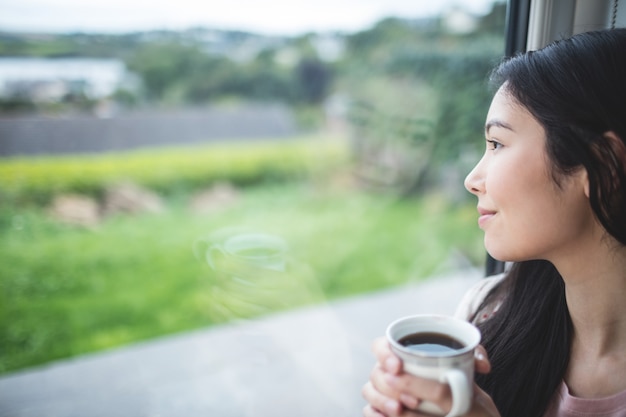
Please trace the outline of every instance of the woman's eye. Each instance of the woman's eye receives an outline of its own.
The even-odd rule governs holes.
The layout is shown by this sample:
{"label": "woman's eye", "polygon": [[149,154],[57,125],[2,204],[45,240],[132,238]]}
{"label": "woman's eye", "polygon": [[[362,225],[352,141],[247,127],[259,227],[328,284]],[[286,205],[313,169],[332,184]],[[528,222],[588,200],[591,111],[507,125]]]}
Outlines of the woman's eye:
{"label": "woman's eye", "polygon": [[502,145],[500,142],[493,140],[486,139],[487,145],[487,149],[490,150],[496,150],[502,147]]}

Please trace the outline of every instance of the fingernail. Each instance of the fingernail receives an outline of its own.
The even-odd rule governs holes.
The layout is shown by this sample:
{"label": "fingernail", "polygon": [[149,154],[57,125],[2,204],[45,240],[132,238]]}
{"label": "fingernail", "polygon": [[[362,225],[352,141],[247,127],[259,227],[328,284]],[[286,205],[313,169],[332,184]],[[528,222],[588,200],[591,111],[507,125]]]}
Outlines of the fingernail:
{"label": "fingernail", "polygon": [[480,351],[476,351],[475,356],[476,359],[479,360],[485,360],[485,355],[481,352]]}
{"label": "fingernail", "polygon": [[399,360],[395,357],[391,357],[387,358],[385,362],[385,367],[388,372],[397,372],[398,368],[399,368],[400,364]]}
{"label": "fingernail", "polygon": [[403,404],[409,408],[414,409],[418,406],[419,402],[418,399],[406,394],[400,394],[400,399]]}
{"label": "fingernail", "polygon": [[391,374],[385,374],[385,376],[384,377],[388,385],[392,387],[397,387],[398,383],[398,378],[395,376]]}
{"label": "fingernail", "polygon": [[389,413],[393,415],[398,415],[400,406],[398,402],[393,400],[388,400],[385,404],[385,410]]}

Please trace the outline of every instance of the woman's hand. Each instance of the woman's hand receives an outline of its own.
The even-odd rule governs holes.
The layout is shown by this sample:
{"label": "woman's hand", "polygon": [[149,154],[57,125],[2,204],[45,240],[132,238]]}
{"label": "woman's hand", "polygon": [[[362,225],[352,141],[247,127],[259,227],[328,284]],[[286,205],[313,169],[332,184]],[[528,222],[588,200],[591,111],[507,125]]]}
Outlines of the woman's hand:
{"label": "woman's hand", "polygon": [[[388,417],[399,416],[404,417],[423,416],[418,411],[414,411],[420,402],[425,400],[437,403],[443,410],[451,410],[452,396],[448,385],[436,381],[418,377],[402,372],[402,362],[392,352],[385,338],[381,337],[374,342],[373,349],[377,362],[370,376],[370,381],[363,387],[362,394],[369,404],[363,410],[364,417]],[[491,417],[500,416],[490,397],[475,385],[473,405],[467,416],[487,416]],[[492,369],[483,346],[478,346],[476,353],[475,370],[480,373],[488,373]]]}

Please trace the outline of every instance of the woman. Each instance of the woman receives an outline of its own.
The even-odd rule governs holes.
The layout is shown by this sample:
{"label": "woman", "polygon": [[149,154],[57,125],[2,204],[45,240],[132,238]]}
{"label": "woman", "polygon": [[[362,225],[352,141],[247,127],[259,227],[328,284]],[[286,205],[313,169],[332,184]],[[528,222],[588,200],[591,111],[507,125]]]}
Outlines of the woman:
{"label": "woman", "polygon": [[[498,88],[486,118],[486,153],[464,182],[467,189],[478,197],[479,226],[483,229],[486,249],[496,259],[514,262],[506,276],[484,279],[462,304],[461,311],[481,329],[483,346],[477,350],[475,398],[469,416],[626,416],[626,234],[626,28],[581,34],[505,61],[493,71],[492,80]],[[402,373],[402,365],[382,338],[373,345],[378,362],[362,392],[369,404],[363,409],[366,417],[420,415],[413,410],[421,399],[438,402],[443,409],[450,409],[450,394],[448,386]]]}

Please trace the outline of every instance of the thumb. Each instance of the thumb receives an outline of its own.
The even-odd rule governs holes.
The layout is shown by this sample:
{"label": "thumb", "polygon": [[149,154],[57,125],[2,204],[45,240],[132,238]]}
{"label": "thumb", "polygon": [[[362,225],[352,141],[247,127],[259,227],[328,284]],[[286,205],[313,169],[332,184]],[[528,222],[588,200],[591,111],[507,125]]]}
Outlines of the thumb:
{"label": "thumb", "polygon": [[491,370],[491,364],[488,358],[487,352],[483,346],[479,344],[475,351],[475,366],[476,372],[483,374],[488,374]]}

